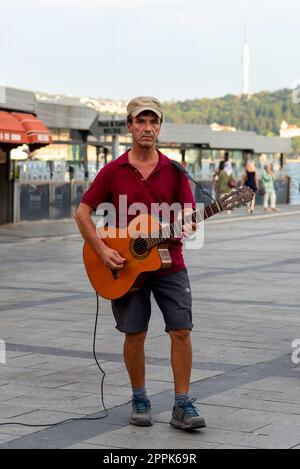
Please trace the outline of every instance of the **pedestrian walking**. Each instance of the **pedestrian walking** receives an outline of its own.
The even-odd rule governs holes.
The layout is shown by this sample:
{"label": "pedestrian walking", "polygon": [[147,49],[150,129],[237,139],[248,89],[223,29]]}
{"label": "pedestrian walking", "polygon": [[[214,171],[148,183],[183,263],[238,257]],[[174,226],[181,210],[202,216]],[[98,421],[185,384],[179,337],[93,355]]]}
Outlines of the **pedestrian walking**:
{"label": "pedestrian walking", "polygon": [[261,179],[263,188],[264,190],[264,210],[267,211],[269,210],[269,203],[270,205],[271,211],[276,212],[277,212],[276,204],[277,200],[277,198],[275,186],[275,178],[273,172],[272,167],[270,164],[266,164],[264,168]]}
{"label": "pedestrian walking", "polygon": [[232,182],[232,177],[231,173],[230,176],[225,170],[225,161],[221,161],[219,165],[219,170],[217,176],[215,180],[215,190],[217,197],[218,198],[223,197],[222,196],[227,194],[232,191],[231,180]]}
{"label": "pedestrian walking", "polygon": [[259,187],[259,181],[256,167],[254,161],[250,160],[247,164],[244,171],[242,183],[244,187],[245,186],[249,187],[253,190],[254,194],[253,200],[248,204],[248,213],[249,213],[253,214],[254,212],[256,200],[256,192],[258,191]]}

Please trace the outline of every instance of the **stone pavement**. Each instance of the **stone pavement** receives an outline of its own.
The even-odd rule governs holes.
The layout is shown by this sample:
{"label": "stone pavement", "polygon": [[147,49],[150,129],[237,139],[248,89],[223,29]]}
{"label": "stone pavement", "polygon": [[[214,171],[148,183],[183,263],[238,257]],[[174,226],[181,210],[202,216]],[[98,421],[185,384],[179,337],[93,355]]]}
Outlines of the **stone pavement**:
{"label": "stone pavement", "polygon": [[173,402],[172,377],[169,358],[170,346],[159,311],[154,302],[150,329],[146,345],[148,388],[154,410],[155,424],[149,428],[139,428],[128,425],[130,390],[129,381],[122,359],[122,335],[116,330],[108,301],[100,300],[100,319],[97,346],[99,360],[105,372],[105,402],[110,416],[100,421],[74,421],[53,427],[41,428],[40,424],[87,416],[94,417],[101,415],[100,385],[101,377],[91,354],[96,301],[83,269],[81,256],[82,244],[73,221],[25,223],[0,227],[0,293],[0,339],[6,340],[7,364],[0,364],[0,423],[16,422],[37,425],[33,428],[14,425],[0,426],[0,448],[162,448],[167,449],[208,448],[300,448],[300,366],[292,363],[292,342],[300,337],[300,247],[299,243],[300,207],[280,207],[280,214],[263,214],[260,208],[251,218],[242,209],[233,215],[223,215],[206,222],[204,248],[199,251],[187,250],[185,254],[191,280],[194,300],[194,329],[193,334],[194,360],[191,395],[197,397],[199,407],[208,424],[205,430],[186,433],[171,428],[168,423]]}

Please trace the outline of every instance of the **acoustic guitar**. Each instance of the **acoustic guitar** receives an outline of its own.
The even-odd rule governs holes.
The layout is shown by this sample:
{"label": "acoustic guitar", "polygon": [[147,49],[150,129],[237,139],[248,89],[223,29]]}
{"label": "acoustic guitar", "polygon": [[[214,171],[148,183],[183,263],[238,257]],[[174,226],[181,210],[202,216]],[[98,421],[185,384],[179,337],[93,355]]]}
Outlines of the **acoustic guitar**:
{"label": "acoustic guitar", "polygon": [[98,234],[109,247],[118,251],[121,256],[126,259],[123,269],[119,271],[112,270],[104,264],[101,258],[89,244],[84,244],[83,254],[85,267],[92,286],[99,295],[106,299],[117,299],[140,288],[142,284],[143,274],[171,267],[172,263],[167,244],[168,240],[181,234],[183,223],[187,223],[192,221],[201,222],[223,211],[232,210],[244,206],[252,200],[254,195],[252,190],[246,186],[234,190],[217,201],[200,210],[196,210],[182,220],[178,220],[172,224],[163,228],[159,222],[154,216],[142,214],[133,219],[128,226],[123,228],[105,227],[98,229]]}

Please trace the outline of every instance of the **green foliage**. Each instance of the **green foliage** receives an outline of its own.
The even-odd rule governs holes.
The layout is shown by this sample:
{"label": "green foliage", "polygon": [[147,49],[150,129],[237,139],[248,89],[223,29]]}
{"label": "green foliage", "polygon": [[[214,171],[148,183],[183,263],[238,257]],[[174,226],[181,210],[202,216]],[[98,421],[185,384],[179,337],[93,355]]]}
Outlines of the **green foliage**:
{"label": "green foliage", "polygon": [[300,137],[296,137],[292,139],[292,145],[294,152],[298,153],[299,155],[300,151]]}
{"label": "green foliage", "polygon": [[281,122],[285,120],[290,124],[295,124],[300,126],[300,104],[293,103],[292,98],[292,91],[288,89],[284,89],[272,92],[263,91],[252,95],[250,100],[244,96],[237,96],[229,94],[221,98],[211,99],[207,98],[163,103],[165,118],[167,122],[186,124],[190,123],[197,124],[211,124],[215,122],[222,125],[227,125],[235,127],[240,130],[254,131],[261,135],[279,135]]}

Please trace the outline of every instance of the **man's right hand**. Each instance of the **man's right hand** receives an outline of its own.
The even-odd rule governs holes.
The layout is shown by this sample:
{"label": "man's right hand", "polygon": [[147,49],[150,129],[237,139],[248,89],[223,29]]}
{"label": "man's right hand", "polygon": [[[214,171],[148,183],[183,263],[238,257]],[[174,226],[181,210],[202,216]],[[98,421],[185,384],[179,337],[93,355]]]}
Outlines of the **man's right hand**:
{"label": "man's right hand", "polygon": [[82,236],[87,243],[94,249],[103,261],[106,266],[113,270],[121,270],[124,268],[124,264],[126,260],[115,250],[106,245],[99,235],[96,231],[95,225],[91,217],[93,210],[90,206],[84,203],[80,203],[75,215],[75,219],[77,223]]}
{"label": "man's right hand", "polygon": [[124,268],[124,264],[127,260],[121,256],[116,250],[109,247],[103,244],[98,251],[98,253],[100,256],[105,265],[111,269],[111,270],[115,270],[119,271],[123,269]]}

